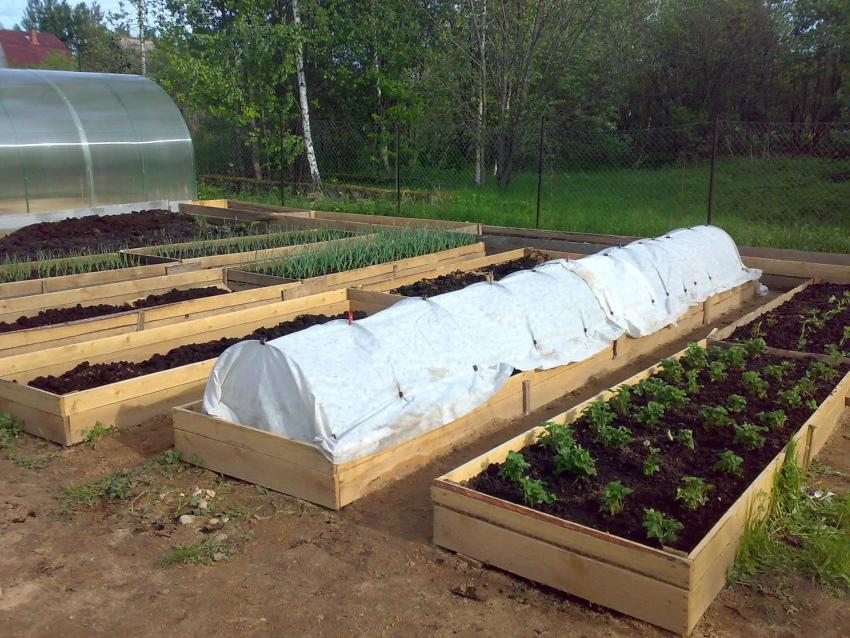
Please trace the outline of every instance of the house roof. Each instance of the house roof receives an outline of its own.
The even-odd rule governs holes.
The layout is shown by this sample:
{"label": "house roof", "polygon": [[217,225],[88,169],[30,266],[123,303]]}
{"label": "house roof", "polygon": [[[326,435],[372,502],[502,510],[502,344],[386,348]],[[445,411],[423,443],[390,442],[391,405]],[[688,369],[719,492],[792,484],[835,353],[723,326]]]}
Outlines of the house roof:
{"label": "house roof", "polygon": [[0,30],[0,60],[5,59],[6,66],[13,68],[21,68],[41,64],[51,52],[57,52],[66,56],[71,57],[68,49],[55,34],[47,32]]}

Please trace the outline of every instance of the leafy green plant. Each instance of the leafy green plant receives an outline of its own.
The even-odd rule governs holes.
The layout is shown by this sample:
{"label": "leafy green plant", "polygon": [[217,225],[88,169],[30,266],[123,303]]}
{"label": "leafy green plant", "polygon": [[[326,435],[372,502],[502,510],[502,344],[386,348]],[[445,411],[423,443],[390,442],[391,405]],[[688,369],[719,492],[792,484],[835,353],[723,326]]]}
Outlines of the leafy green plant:
{"label": "leafy green plant", "polygon": [[665,412],[665,407],[662,403],[652,400],[645,405],[639,408],[634,417],[638,421],[652,427],[658,427]]}
{"label": "leafy green plant", "polygon": [[747,351],[743,346],[738,345],[734,345],[725,349],[721,349],[720,360],[722,360],[728,368],[739,370],[743,370],[746,366],[748,358]]}
{"label": "leafy green plant", "polygon": [[704,369],[708,364],[709,358],[707,350],[698,344],[696,343],[691,343],[686,348],[685,354],[683,358],[690,368],[698,370]]}
{"label": "leafy green plant", "polygon": [[124,500],[130,497],[137,480],[129,471],[124,470],[116,474],[110,475],[88,483],[74,484],[65,488],[63,503],[66,509],[72,510],[84,505],[91,505],[103,499],[116,500]]}
{"label": "leafy green plant", "polygon": [[743,474],[743,458],[737,455],[732,450],[725,450],[719,454],[719,460],[714,464],[714,469],[722,473],[737,477],[741,477]]}
{"label": "leafy green plant", "polygon": [[722,406],[705,406],[699,409],[698,414],[703,421],[706,427],[714,429],[724,427],[730,425],[732,421],[726,408]]}
{"label": "leafy green plant", "polygon": [[803,403],[803,399],[797,387],[793,387],[779,392],[778,395],[780,404],[788,408],[797,408],[801,407]]}
{"label": "leafy green plant", "polygon": [[700,392],[701,386],[698,380],[699,378],[699,371],[695,370],[688,370],[686,373],[686,383],[687,393],[694,395]]}
{"label": "leafy green plant", "polygon": [[836,367],[821,361],[814,361],[809,364],[806,372],[806,376],[818,381],[829,381],[834,379],[838,376],[839,372]]}
{"label": "leafy green plant", "polygon": [[647,456],[644,461],[642,471],[645,476],[652,476],[661,470],[661,461],[659,456],[660,448],[650,446],[647,451]]}
{"label": "leafy green plant", "polygon": [[768,431],[767,427],[757,425],[750,423],[734,424],[735,437],[734,435],[734,441],[746,449],[752,450],[762,448],[766,442],[766,438],[762,433]]}
{"label": "leafy green plant", "polygon": [[525,459],[521,453],[514,451],[509,451],[505,460],[499,470],[499,475],[507,480],[518,483],[527,470],[531,469],[531,465]]}
{"label": "leafy green plant", "polygon": [[634,490],[624,485],[618,480],[614,480],[605,485],[602,491],[600,498],[601,503],[600,510],[612,516],[619,514],[624,508],[626,497],[634,492]]}
{"label": "leafy green plant", "polygon": [[728,376],[726,369],[726,364],[722,361],[713,361],[709,364],[708,373],[709,379],[714,383],[725,380]]}
{"label": "leafy green plant", "polygon": [[763,425],[772,430],[781,429],[787,420],[787,416],[783,410],[774,410],[772,411],[760,411],[757,416]]}
{"label": "leafy green plant", "polygon": [[581,477],[586,477],[595,476],[597,472],[595,461],[589,451],[578,444],[573,442],[572,444],[559,447],[555,456],[555,461],[556,465],[555,470],[556,474],[568,473]]}
{"label": "leafy green plant", "polygon": [[536,506],[542,504],[551,504],[557,500],[556,495],[546,490],[544,481],[537,479],[532,479],[528,477],[522,477],[519,482],[523,492],[523,499],[525,504],[529,506]]}
{"label": "leafy green plant", "polygon": [[629,444],[632,440],[632,434],[630,430],[624,426],[616,426],[606,425],[595,430],[596,435],[595,440],[603,446],[607,448],[622,448]]}
{"label": "leafy green plant", "polygon": [[191,545],[185,545],[179,544],[167,555],[160,562],[161,566],[166,567],[178,564],[191,565],[212,565],[220,555],[229,556],[231,553],[225,549],[221,542],[212,537]]}
{"label": "leafy green plant", "polygon": [[749,370],[742,373],[741,378],[747,392],[751,395],[760,398],[765,398],[769,387],[767,382],[762,378],[758,371],[753,370]]}
{"label": "leafy green plant", "polygon": [[658,373],[667,383],[679,383],[683,378],[685,371],[683,365],[678,360],[672,359],[665,359],[660,362],[660,370]]}
{"label": "leafy green plant", "polygon": [[588,407],[586,414],[590,427],[597,430],[608,427],[613,421],[615,416],[610,407],[606,402],[598,400],[592,402]]}
{"label": "leafy green plant", "polygon": [[747,407],[747,401],[744,396],[737,394],[730,394],[727,400],[726,408],[728,412],[734,414],[742,412]]}
{"label": "leafy green plant", "polygon": [[675,437],[677,441],[685,447],[691,450],[695,450],[695,443],[692,430],[687,428],[682,428],[677,431]]}
{"label": "leafy green plant", "polygon": [[110,434],[114,437],[120,436],[118,430],[105,425],[98,420],[92,430],[86,429],[81,430],[81,434],[83,441],[88,447],[95,448],[97,444],[104,435]]}
{"label": "leafy green plant", "polygon": [[0,414],[0,449],[4,449],[12,446],[21,435],[23,428],[23,423],[14,418],[9,412],[4,412]]}
{"label": "leafy green plant", "polygon": [[631,399],[631,390],[630,386],[623,385],[618,388],[614,394],[608,401],[609,404],[615,413],[623,418],[628,415]]}
{"label": "leafy green plant", "polygon": [[660,388],[656,395],[657,400],[668,407],[675,409],[682,409],[690,400],[686,392],[681,389],[671,385],[665,385],[664,387]]}
{"label": "leafy green plant", "polygon": [[749,357],[752,357],[766,353],[767,343],[763,338],[759,337],[752,338],[740,341],[740,343],[745,349]]}
{"label": "leafy green plant", "polygon": [[783,381],[785,374],[793,370],[794,366],[790,361],[784,361],[780,364],[772,364],[765,366],[762,370],[765,376],[771,377],[780,383]]}
{"label": "leafy green plant", "polygon": [[541,446],[552,451],[556,451],[562,447],[568,447],[574,445],[574,436],[572,430],[569,425],[549,422],[544,425],[544,432],[539,435],[537,441]]}
{"label": "leafy green plant", "polygon": [[708,493],[715,488],[712,484],[706,483],[703,479],[693,476],[683,476],[681,480],[682,486],[678,487],[676,491],[676,500],[682,501],[686,508],[696,510],[705,505],[708,500]]}
{"label": "leafy green plant", "polygon": [[664,514],[652,508],[644,509],[644,514],[643,525],[647,533],[647,538],[657,540],[663,545],[669,545],[678,541],[678,532],[683,529],[683,525],[674,518],[665,516]]}

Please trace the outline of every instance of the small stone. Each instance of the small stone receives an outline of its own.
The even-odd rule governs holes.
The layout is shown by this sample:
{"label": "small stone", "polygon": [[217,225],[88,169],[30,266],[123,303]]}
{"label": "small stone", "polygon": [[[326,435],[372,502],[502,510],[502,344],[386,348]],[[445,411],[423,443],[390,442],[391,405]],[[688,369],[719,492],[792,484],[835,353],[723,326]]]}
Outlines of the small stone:
{"label": "small stone", "polygon": [[206,521],[205,528],[207,530],[217,530],[223,528],[223,522],[218,518],[211,518]]}
{"label": "small stone", "polygon": [[195,517],[188,514],[184,514],[179,517],[178,522],[183,525],[192,525],[195,521]]}
{"label": "small stone", "polygon": [[214,490],[208,489],[204,491],[206,492],[205,493],[207,497],[208,498],[213,498],[216,496],[216,492]]}
{"label": "small stone", "polygon": [[208,508],[208,501],[205,499],[201,499],[198,503],[198,508],[204,510]]}
{"label": "small stone", "polygon": [[223,560],[226,558],[226,554],[221,552],[216,552],[218,553],[214,553],[212,557],[214,561],[218,562],[219,561]]}
{"label": "small stone", "polygon": [[201,488],[195,488],[193,491],[192,496],[200,496],[202,492]]}
{"label": "small stone", "polygon": [[221,522],[226,524],[230,520],[228,516],[225,516],[221,517]]}
{"label": "small stone", "polygon": [[214,537],[217,542],[221,543],[225,542],[228,538],[228,535],[225,533],[219,533]]}

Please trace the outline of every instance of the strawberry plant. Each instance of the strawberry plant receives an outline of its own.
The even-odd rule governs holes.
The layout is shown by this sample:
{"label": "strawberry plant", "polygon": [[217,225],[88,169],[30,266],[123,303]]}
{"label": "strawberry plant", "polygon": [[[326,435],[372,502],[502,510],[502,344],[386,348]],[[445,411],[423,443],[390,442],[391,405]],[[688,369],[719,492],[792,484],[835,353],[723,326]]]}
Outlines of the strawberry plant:
{"label": "strawberry plant", "polygon": [[746,367],[747,359],[747,352],[745,348],[739,345],[735,345],[723,350],[720,359],[725,363],[728,368],[742,370]]}
{"label": "strawberry plant", "polygon": [[677,430],[675,437],[677,441],[685,447],[691,450],[695,450],[695,442],[693,436],[693,432],[691,429],[684,428]]}
{"label": "strawberry plant", "polygon": [[742,373],[741,378],[747,392],[753,396],[760,398],[765,398],[767,395],[768,387],[768,383],[764,381],[758,371],[753,370],[749,370]]}
{"label": "strawberry plant", "polygon": [[665,406],[657,401],[651,400],[645,405],[640,407],[635,416],[636,420],[652,427],[657,427],[659,424],[665,412]]}
{"label": "strawberry plant", "polygon": [[581,478],[595,476],[597,472],[595,461],[590,453],[580,445],[576,443],[572,443],[571,445],[559,447],[555,456],[556,467],[554,473],[559,474],[567,473],[575,475]]}
{"label": "strawberry plant", "polygon": [[571,429],[567,424],[547,423],[544,426],[544,432],[538,437],[537,442],[543,447],[552,451],[557,451],[559,448],[573,445],[574,441],[574,437]]}
{"label": "strawberry plant", "polygon": [[714,489],[713,485],[706,483],[702,478],[691,476],[683,476],[681,482],[684,484],[676,489],[676,500],[681,500],[687,509],[696,510],[705,505],[708,499],[708,492]]}
{"label": "strawberry plant", "polygon": [[643,526],[647,532],[647,538],[657,540],[663,545],[668,545],[678,541],[678,532],[683,529],[683,525],[674,518],[665,516],[664,514],[654,509],[644,509],[644,515]]}
{"label": "strawberry plant", "polygon": [[607,448],[622,448],[629,444],[632,440],[632,434],[630,430],[623,426],[616,426],[606,425],[595,430],[596,434],[595,440],[603,446]]}
{"label": "strawberry plant", "polygon": [[619,514],[623,510],[626,497],[634,492],[634,490],[624,485],[619,480],[615,480],[608,483],[603,489],[600,498],[601,503],[600,510],[612,516]]}
{"label": "strawberry plant", "polygon": [[767,346],[766,342],[762,337],[757,337],[740,341],[741,344],[745,349],[749,357],[760,355],[765,353]]}
{"label": "strawberry plant", "polygon": [[734,435],[734,441],[746,449],[752,450],[762,448],[766,441],[766,437],[761,433],[767,431],[767,427],[757,425],[749,423],[734,424],[735,437]]}
{"label": "strawberry plant", "polygon": [[726,408],[728,412],[734,414],[739,413],[745,409],[747,405],[747,401],[746,398],[738,394],[731,394],[728,398]]}
{"label": "strawberry plant", "polygon": [[682,409],[690,400],[685,391],[672,385],[666,385],[659,389],[656,395],[657,400],[665,405],[674,409]]}
{"label": "strawberry plant", "polygon": [[780,364],[773,364],[765,366],[762,371],[765,375],[774,378],[776,381],[781,383],[785,374],[794,368],[792,363],[788,361],[784,361]]}
{"label": "strawberry plant", "polygon": [[659,376],[669,383],[678,383],[682,380],[684,373],[684,368],[680,362],[674,359],[665,359],[660,362],[660,367]]}
{"label": "strawberry plant", "polygon": [[631,398],[631,387],[623,385],[619,387],[612,397],[607,401],[615,413],[622,417],[624,417],[628,415]]}
{"label": "strawberry plant", "polygon": [[834,379],[838,376],[839,372],[837,368],[829,364],[819,361],[812,361],[808,367],[806,372],[806,376],[821,381],[829,381]]}
{"label": "strawberry plant", "polygon": [[800,395],[802,397],[809,396],[813,394],[816,389],[814,381],[808,376],[802,376],[798,381],[795,387]]}
{"label": "strawberry plant", "polygon": [[514,482],[519,482],[525,472],[531,468],[531,464],[526,461],[521,453],[513,451],[509,451],[506,458],[499,471],[501,477]]}
{"label": "strawberry plant", "polygon": [[717,360],[718,361],[713,361],[709,364],[708,371],[709,379],[713,382],[717,382],[725,380],[728,376],[726,369],[726,365],[723,361]]}
{"label": "strawberry plant", "polygon": [[742,463],[743,465],[743,459],[730,450],[725,450],[719,454],[719,460],[714,464],[714,469],[722,473],[737,477],[741,477],[743,474]]}
{"label": "strawberry plant", "polygon": [[658,455],[660,452],[660,448],[652,447],[650,446],[648,450],[648,454],[643,464],[643,474],[646,476],[651,476],[660,471],[661,467],[661,462]]}
{"label": "strawberry plant", "polygon": [[724,427],[730,425],[732,421],[726,408],[722,406],[705,406],[699,410],[698,414],[703,420],[706,427],[711,429]]}
{"label": "strawberry plant", "polygon": [[587,416],[590,427],[597,431],[608,426],[613,422],[615,415],[611,410],[610,406],[605,402],[598,400],[591,403],[587,410]]}
{"label": "strawberry plant", "polygon": [[771,411],[760,411],[757,416],[763,425],[772,430],[782,428],[787,420],[787,417],[784,411],[780,410],[775,410]]}
{"label": "strawberry plant", "polygon": [[802,406],[803,402],[803,398],[800,394],[798,387],[793,387],[779,392],[779,403],[788,408],[798,408]]}
{"label": "strawberry plant", "polygon": [[557,500],[556,495],[546,490],[544,481],[537,479],[532,479],[528,477],[522,477],[519,482],[523,492],[523,499],[526,505],[533,507],[542,504],[551,504]]}
{"label": "strawberry plant", "polygon": [[701,386],[698,381],[699,371],[695,370],[688,370],[686,373],[686,381],[687,393],[694,395],[700,392]]}

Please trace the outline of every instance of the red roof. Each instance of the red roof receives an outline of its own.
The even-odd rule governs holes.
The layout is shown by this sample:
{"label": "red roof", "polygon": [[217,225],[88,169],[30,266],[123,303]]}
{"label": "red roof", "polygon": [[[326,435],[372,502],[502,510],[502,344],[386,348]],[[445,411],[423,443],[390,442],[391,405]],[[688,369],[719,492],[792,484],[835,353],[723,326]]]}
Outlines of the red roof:
{"label": "red roof", "polygon": [[21,68],[41,64],[51,52],[58,52],[70,58],[70,54],[64,43],[53,33],[9,30],[0,30],[0,43],[8,68]]}

